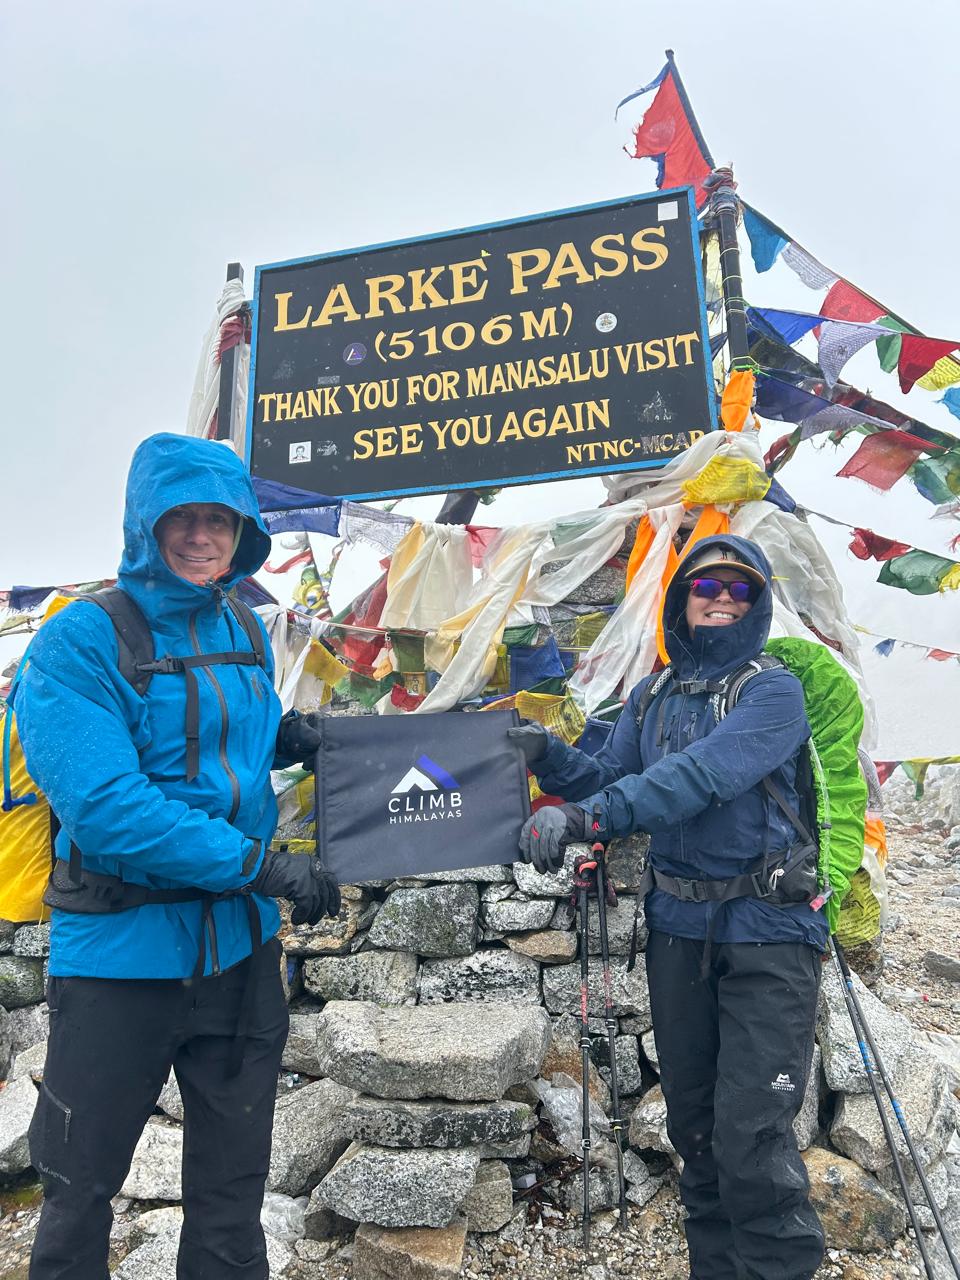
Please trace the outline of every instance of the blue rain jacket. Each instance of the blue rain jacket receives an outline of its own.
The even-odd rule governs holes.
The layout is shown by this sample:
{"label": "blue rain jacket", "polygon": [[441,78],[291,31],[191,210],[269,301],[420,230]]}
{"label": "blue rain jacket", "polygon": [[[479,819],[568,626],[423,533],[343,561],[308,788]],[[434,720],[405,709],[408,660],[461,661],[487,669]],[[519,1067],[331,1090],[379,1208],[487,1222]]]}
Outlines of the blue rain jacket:
{"label": "blue rain jacket", "polygon": [[[185,781],[185,680],[183,674],[154,674],[142,699],[117,670],[118,651],[113,624],[100,607],[80,600],[46,622],[29,649],[12,696],[28,770],[49,799],[62,825],[55,853],[66,860],[73,839],[89,870],[157,888],[196,887],[214,892],[237,889],[256,875],[263,856],[253,838],[268,844],[276,829],[277,809],[270,781],[281,709],[272,684],[272,655],[266,644],[268,667],[219,665],[197,670],[200,701],[200,772],[193,781]],[[220,601],[221,592],[262,566],[270,547],[247,472],[238,457],[224,445],[171,434],[158,434],[144,441],[135,452],[128,477],[119,585],[134,598],[151,626],[158,656],[251,649],[245,632]],[[120,978],[185,978],[193,973],[200,951],[200,902],[146,906],[106,916],[52,912],[51,975]],[[189,502],[222,503],[239,513],[244,522],[230,572],[217,587],[194,585],[174,574],[163,560],[152,530],[168,509]],[[234,897],[214,904],[205,942],[205,974],[235,966],[251,952],[246,901]],[[256,895],[264,940],[277,932],[280,917],[274,900]]]}
{"label": "blue rain jacket", "polygon": [[[799,803],[794,785],[799,750],[810,735],[800,682],[784,668],[758,673],[745,684],[736,705],[718,725],[708,694],[681,694],[669,686],[655,697],[638,728],[638,708],[642,692],[654,675],[636,685],[604,746],[592,756],[552,738],[546,756],[532,765],[544,791],[579,803],[591,815],[598,804],[606,838],[642,831],[651,834],[650,863],[670,876],[695,879],[726,879],[749,870],[767,851],[774,856],[799,843],[794,827],[765,792],[762,781],[768,774],[794,808]],[[666,647],[680,680],[718,680],[761,652],[768,636],[772,613],[771,568],[762,550],[749,541],[729,535],[704,539],[696,555],[714,545],[727,546],[764,574],[768,584],[751,610],[737,622],[723,627],[699,627],[691,635],[685,620],[687,589],[682,579],[675,579],[667,591],[664,615]],[[704,939],[712,917],[715,942],[804,942],[822,949],[828,939],[827,919],[804,904],[778,908],[753,897],[723,903],[685,903],[656,889],[646,898],[646,917],[650,928],[687,938]]]}

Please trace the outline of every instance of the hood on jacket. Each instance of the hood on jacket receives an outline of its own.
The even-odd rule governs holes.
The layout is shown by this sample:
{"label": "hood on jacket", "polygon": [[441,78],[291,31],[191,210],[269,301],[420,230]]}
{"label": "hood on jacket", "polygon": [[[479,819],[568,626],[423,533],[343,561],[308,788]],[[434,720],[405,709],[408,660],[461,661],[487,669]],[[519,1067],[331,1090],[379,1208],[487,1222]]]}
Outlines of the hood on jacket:
{"label": "hood on jacket", "polygon": [[185,589],[196,603],[196,592],[206,590],[179,577],[165,564],[154,531],[158,519],[171,508],[188,503],[218,503],[235,511],[243,521],[230,572],[220,581],[226,590],[261,567],[270,552],[270,539],[261,520],[249,473],[231,448],[221,443],[164,432],[147,437],[135,451],[128,474],[123,528],[124,548],[119,569],[120,579],[164,587],[166,593],[176,587]]}
{"label": "hood on jacket", "polygon": [[683,575],[685,561],[681,561],[679,568],[667,589],[664,607],[664,639],[671,663],[681,677],[715,679],[727,674],[760,652],[767,641],[773,613],[772,570],[765,554],[754,542],[732,535],[717,535],[698,541],[694,554],[699,558],[713,547],[730,549],[741,560],[761,573],[766,583],[756,601],[745,615],[736,622],[720,627],[698,627],[691,636],[685,614],[689,586]]}

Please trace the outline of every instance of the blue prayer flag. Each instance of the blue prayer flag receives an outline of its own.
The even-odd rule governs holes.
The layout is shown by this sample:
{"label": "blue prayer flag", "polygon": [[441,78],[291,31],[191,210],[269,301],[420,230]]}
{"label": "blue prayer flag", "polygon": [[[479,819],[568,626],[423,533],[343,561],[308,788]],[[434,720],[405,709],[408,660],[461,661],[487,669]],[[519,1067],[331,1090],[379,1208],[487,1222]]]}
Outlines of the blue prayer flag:
{"label": "blue prayer flag", "polygon": [[754,265],[759,274],[770,269],[780,254],[789,242],[788,238],[777,227],[744,203],[743,208],[744,226],[749,237]]}
{"label": "blue prayer flag", "polygon": [[953,416],[960,418],[960,387],[955,387],[946,391],[938,402],[944,404]]}

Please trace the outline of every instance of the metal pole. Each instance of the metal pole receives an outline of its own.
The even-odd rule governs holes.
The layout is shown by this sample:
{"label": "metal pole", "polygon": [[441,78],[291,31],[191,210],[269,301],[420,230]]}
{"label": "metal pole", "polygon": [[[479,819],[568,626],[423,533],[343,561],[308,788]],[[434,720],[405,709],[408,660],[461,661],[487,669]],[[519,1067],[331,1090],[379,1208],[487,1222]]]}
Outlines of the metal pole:
{"label": "metal pole", "polygon": [[739,206],[732,166],[716,167],[704,182],[704,188],[710,192],[710,210],[716,222],[719,236],[722,283],[731,369],[750,368],[745,306],[737,227]]}
{"label": "metal pole", "polygon": [[574,869],[574,882],[577,892],[580,933],[580,1000],[581,1028],[580,1039],[582,1070],[582,1171],[583,1193],[582,1228],[584,1250],[589,1249],[591,1217],[590,1208],[590,1184],[589,1165],[591,1144],[589,1075],[590,1065],[590,1047],[588,1003],[589,999],[588,920],[588,897],[590,886],[589,873],[596,865],[587,858],[579,859]]}
{"label": "metal pole", "polygon": [[448,492],[435,523],[463,525],[469,524],[473,518],[480,499],[480,493],[473,489]]}
{"label": "metal pole", "polygon": [[[237,437],[236,410],[236,372],[239,348],[235,345],[222,354],[221,362],[217,422],[217,439],[234,441]],[[243,266],[237,262],[227,264],[226,281],[236,279],[243,283]]]}
{"label": "metal pole", "polygon": [[612,985],[606,912],[606,897],[607,889],[603,846],[599,841],[593,845],[593,852],[596,859],[596,875],[598,906],[598,917],[603,973],[604,1011],[608,1040],[608,1051],[611,1079],[611,1092],[612,1110],[611,1127],[616,1149],[619,1201],[619,1217],[621,1230],[627,1228],[627,1215],[626,1187],[623,1160],[622,1132],[623,1128],[620,1105],[618,1073],[616,1055],[616,1020],[613,1015]]}

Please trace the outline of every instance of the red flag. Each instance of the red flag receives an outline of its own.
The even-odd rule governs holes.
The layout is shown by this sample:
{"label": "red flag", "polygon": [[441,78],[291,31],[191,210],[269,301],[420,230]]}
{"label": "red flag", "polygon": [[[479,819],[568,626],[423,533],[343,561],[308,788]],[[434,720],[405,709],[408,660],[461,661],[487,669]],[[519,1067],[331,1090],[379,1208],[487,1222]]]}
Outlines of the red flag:
{"label": "red flag", "polygon": [[916,381],[932,369],[939,359],[954,352],[960,344],[954,341],[929,338],[915,335],[903,334],[901,341],[901,349],[898,364],[898,371],[901,389],[905,393],[909,392]]}
{"label": "red flag", "polygon": [[921,455],[930,448],[929,443],[902,431],[891,430],[877,432],[865,438],[857,451],[839,471],[837,476],[858,478],[880,490],[889,490],[906,472]]}
{"label": "red flag", "polygon": [[871,323],[886,314],[883,308],[869,299],[845,280],[840,279],[829,290],[820,309],[820,314],[824,317],[848,322]]}
{"label": "red flag", "polygon": [[872,558],[882,562],[904,554],[912,549],[909,545],[883,537],[870,530],[858,527],[853,530],[854,535],[848,550],[863,561]]}
{"label": "red flag", "polygon": [[959,655],[949,651],[944,651],[940,649],[932,648],[927,653],[927,658],[940,662],[947,661]]}
{"label": "red flag", "polygon": [[899,761],[879,761],[874,761],[881,785],[886,781],[899,765]]}
{"label": "red flag", "polygon": [[655,186],[662,188],[690,185],[694,187],[696,204],[699,209],[708,198],[702,184],[714,165],[671,57],[655,81],[623,100],[619,106],[656,87],[658,92],[635,132],[634,158],[651,158],[657,160],[659,170]]}

